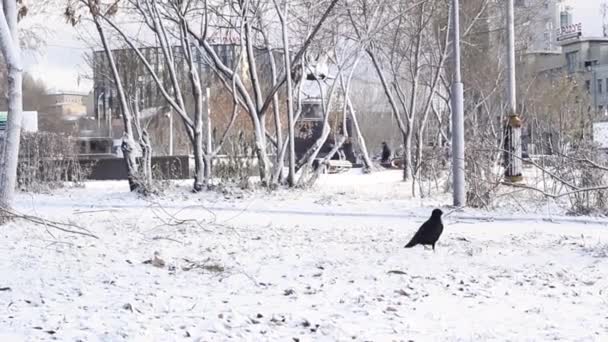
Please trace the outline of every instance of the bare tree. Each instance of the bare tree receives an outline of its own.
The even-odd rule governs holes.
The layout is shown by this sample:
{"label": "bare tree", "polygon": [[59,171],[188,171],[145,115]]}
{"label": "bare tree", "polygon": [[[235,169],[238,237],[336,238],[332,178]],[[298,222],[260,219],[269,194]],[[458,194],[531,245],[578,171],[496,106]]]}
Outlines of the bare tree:
{"label": "bare tree", "polygon": [[[293,86],[291,62],[289,47],[289,32],[288,27],[289,1],[285,1],[284,9],[282,11],[277,1],[278,0],[273,0],[277,14],[281,23],[281,28],[283,45],[284,65],[285,70],[287,94],[286,95],[288,129],[288,156],[289,160],[288,165],[289,168],[287,180],[289,186],[294,186],[295,182],[295,135],[294,128],[295,124],[294,119]],[[277,150],[281,150],[280,145],[277,145]],[[279,165],[282,169],[282,162],[279,162]],[[283,139],[280,136],[278,142]]]}
{"label": "bare tree", "polygon": [[22,74],[23,70],[19,37],[18,18],[23,11],[27,12],[27,7],[18,7],[17,1],[13,0],[3,0],[0,4],[0,48],[8,66],[8,110],[7,127],[2,148],[0,163],[0,208],[7,209],[11,208],[16,184],[18,157],[21,131],[22,111]]}
{"label": "bare tree", "polygon": [[[121,148],[127,168],[129,186],[131,191],[146,193],[151,190],[151,171],[149,167],[142,167],[138,160],[138,150],[134,131],[139,124],[138,120],[133,114],[132,109],[134,109],[128,101],[128,97],[123,82],[119,73],[115,57],[108,40],[106,30],[103,24],[104,18],[110,17],[116,15],[117,11],[117,3],[106,5],[101,2],[93,1],[79,0],[80,5],[88,12],[101,42],[118,96],[123,120],[123,135]],[[151,157],[151,148],[147,137],[147,133],[141,132],[141,127],[138,128],[141,133],[138,138],[141,152],[145,165],[149,165],[149,161]],[[66,18],[74,26],[78,24],[80,20],[78,2],[69,2],[65,12]],[[136,111],[140,108],[135,107]]]}
{"label": "bare tree", "polygon": [[[272,177],[266,142],[269,135],[266,130],[266,112],[275,100],[275,95],[283,86],[292,73],[287,73],[284,69],[282,76],[278,77],[269,90],[264,91],[263,81],[260,76],[259,54],[256,53],[254,46],[259,40],[255,30],[265,26],[259,24],[259,18],[258,13],[266,11],[263,3],[236,2],[228,4],[222,4],[215,10],[216,16],[215,20],[223,23],[240,37],[240,43],[246,52],[245,57],[247,69],[247,80],[241,74],[233,71],[219,58],[213,49],[206,34],[209,25],[207,19],[199,33],[191,22],[187,22],[188,31],[198,42],[198,48],[204,51],[210,58],[217,74],[228,84],[233,83],[235,92],[233,94],[239,104],[249,115],[253,130],[255,151],[257,156],[260,178],[263,185],[270,185],[276,177]],[[291,59],[289,67],[293,68],[301,63],[301,59],[326,20],[337,3],[337,0],[331,0],[323,9],[319,18],[312,22],[310,30],[298,51]],[[280,168],[275,168],[275,172],[281,172]]]}

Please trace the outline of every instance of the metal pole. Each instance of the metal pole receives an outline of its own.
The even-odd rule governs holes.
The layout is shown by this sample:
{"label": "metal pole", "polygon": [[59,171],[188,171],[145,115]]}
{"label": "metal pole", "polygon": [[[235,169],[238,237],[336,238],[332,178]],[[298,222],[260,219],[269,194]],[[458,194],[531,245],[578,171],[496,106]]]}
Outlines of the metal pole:
{"label": "metal pole", "polygon": [[515,63],[514,19],[514,7],[513,0],[508,0],[507,3],[507,44],[508,52],[507,50],[508,68],[508,97],[509,103],[508,114],[509,116],[516,115],[516,86]]}
{"label": "metal pole", "polygon": [[508,116],[507,131],[507,137],[508,146],[505,146],[508,152],[506,154],[507,158],[505,176],[507,181],[516,182],[523,180],[522,149],[522,141],[521,137],[522,123],[517,114],[516,84],[515,49],[514,10],[514,0],[507,0],[507,48],[508,70],[508,105],[507,112]]}
{"label": "metal pole", "polygon": [[452,85],[452,97],[451,101],[452,113],[452,161],[453,183],[453,205],[457,207],[466,206],[465,174],[464,143],[463,92],[463,86],[461,78],[460,55],[460,41],[459,4],[459,0],[453,0],[452,4],[453,26],[452,32],[453,38],[454,77],[454,81]]}

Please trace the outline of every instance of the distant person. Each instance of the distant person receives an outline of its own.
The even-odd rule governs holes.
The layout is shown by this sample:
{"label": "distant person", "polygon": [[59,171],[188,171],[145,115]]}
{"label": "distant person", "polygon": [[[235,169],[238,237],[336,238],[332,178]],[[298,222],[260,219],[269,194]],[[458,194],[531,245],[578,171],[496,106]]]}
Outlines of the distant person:
{"label": "distant person", "polygon": [[389,147],[386,142],[382,142],[382,150],[381,161],[382,163],[386,163],[390,162],[391,155],[391,151]]}

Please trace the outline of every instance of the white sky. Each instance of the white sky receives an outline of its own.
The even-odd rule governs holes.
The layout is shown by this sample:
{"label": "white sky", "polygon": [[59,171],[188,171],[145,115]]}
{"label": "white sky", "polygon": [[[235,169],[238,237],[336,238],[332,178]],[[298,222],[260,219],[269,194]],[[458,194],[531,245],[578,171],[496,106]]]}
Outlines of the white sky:
{"label": "white sky", "polygon": [[583,35],[587,36],[602,37],[602,17],[600,9],[603,2],[608,2],[603,0],[570,0],[566,3],[573,8],[573,20],[576,24],[579,22],[583,24]]}
{"label": "white sky", "polygon": [[[44,50],[36,54],[26,53],[25,58],[26,69],[36,77],[42,79],[52,91],[90,91],[93,83],[85,78],[90,73],[83,59],[83,55],[87,50],[86,45],[78,39],[75,29],[64,23],[60,16],[64,9],[59,9],[55,19],[50,19],[50,15],[45,16],[43,23],[54,28],[49,33],[48,45]],[[579,22],[583,23],[583,35],[588,36],[602,36],[602,19],[600,9],[601,3],[608,0],[567,0],[568,4],[573,7],[573,19],[575,23]],[[40,18],[32,19],[40,23]]]}

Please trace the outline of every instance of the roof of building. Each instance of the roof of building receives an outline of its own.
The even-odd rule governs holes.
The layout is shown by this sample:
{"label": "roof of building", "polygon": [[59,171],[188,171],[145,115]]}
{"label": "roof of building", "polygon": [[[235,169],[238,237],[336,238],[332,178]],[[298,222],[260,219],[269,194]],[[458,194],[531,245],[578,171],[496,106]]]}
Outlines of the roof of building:
{"label": "roof of building", "polygon": [[521,54],[525,56],[528,55],[553,55],[557,56],[562,55],[562,52],[560,51],[556,51],[538,50],[532,50],[524,52]]}
{"label": "roof of building", "polygon": [[87,92],[80,92],[75,91],[71,92],[58,92],[48,93],[44,95],[47,96],[63,96],[67,95],[78,96],[87,96],[90,94]]}
{"label": "roof of building", "polygon": [[608,37],[582,37],[578,39],[567,40],[560,42],[560,45],[563,46],[577,44],[587,42],[594,43],[592,42],[603,43],[608,43]]}
{"label": "roof of building", "polygon": [[73,106],[86,107],[84,104],[71,102],[60,102],[52,104],[51,104],[45,107],[52,107],[69,106]]}

